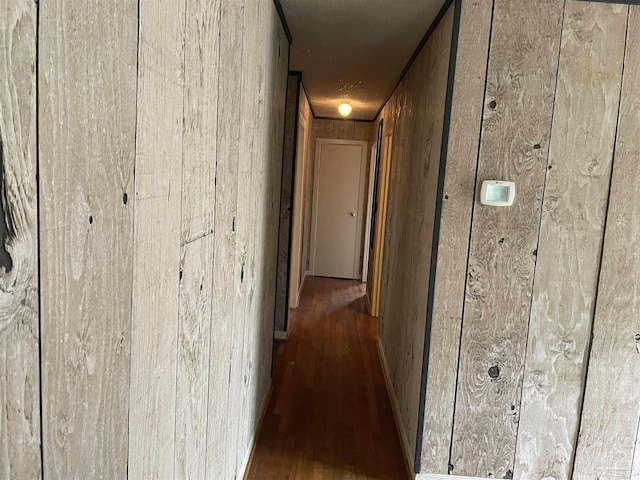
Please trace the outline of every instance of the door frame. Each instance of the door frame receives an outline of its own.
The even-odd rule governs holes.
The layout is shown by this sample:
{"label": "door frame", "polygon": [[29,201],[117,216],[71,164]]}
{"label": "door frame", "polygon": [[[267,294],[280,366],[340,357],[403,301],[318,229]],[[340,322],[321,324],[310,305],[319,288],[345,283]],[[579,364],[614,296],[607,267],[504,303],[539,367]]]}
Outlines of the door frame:
{"label": "door frame", "polygon": [[365,283],[368,281],[369,253],[367,246],[371,235],[374,191],[376,169],[377,151],[378,147],[375,143],[371,148],[371,155],[369,163],[369,176],[367,202],[366,223],[364,237],[364,243],[362,267],[362,282]]}
{"label": "door frame", "polygon": [[378,181],[378,209],[376,213],[376,224],[374,241],[373,262],[373,266],[371,282],[371,298],[367,297],[370,316],[379,317],[383,262],[384,254],[384,245],[386,226],[388,200],[393,142],[393,131],[383,133],[381,140],[380,171],[380,175]]}
{"label": "door frame", "polygon": [[349,145],[360,146],[362,151],[360,163],[360,169],[358,193],[358,203],[356,233],[356,237],[354,249],[353,279],[361,279],[360,260],[363,255],[364,250],[363,233],[363,218],[365,186],[366,164],[368,153],[368,148],[369,142],[356,140],[342,140],[326,138],[318,138],[316,142],[314,168],[314,184],[312,206],[311,242],[310,249],[310,269],[311,275],[315,276],[316,245],[318,202],[319,198],[320,167],[321,151],[323,145]]}
{"label": "door frame", "polygon": [[[292,194],[293,202],[292,213],[292,229],[290,249],[289,282],[289,288],[287,300],[290,308],[298,308],[303,283],[306,276],[306,272],[301,276],[302,248],[303,244],[302,233],[302,226],[304,206],[304,193],[305,189],[304,180],[306,178],[307,164],[306,152],[308,135],[307,124],[303,116],[299,113],[298,120],[298,134],[296,143],[294,188]],[[299,134],[304,131],[303,135]]]}

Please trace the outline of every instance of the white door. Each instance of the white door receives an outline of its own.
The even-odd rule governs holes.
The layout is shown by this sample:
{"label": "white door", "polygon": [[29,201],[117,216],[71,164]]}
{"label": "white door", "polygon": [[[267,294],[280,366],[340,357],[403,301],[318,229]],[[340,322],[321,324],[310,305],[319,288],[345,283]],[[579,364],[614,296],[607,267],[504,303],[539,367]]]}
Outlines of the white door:
{"label": "white door", "polygon": [[364,174],[368,142],[322,139],[318,139],[316,152],[312,246],[312,273],[316,276],[354,279],[360,277],[360,263],[362,247],[362,225],[364,202]]}

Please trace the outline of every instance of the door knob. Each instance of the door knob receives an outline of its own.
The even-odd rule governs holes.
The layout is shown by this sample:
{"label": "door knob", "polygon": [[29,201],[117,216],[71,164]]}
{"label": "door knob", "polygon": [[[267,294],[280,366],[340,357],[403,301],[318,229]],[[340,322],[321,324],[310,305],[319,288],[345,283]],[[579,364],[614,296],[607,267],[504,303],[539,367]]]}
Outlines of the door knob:
{"label": "door knob", "polygon": [[356,217],[356,213],[352,212],[351,211],[351,216],[354,217]]}

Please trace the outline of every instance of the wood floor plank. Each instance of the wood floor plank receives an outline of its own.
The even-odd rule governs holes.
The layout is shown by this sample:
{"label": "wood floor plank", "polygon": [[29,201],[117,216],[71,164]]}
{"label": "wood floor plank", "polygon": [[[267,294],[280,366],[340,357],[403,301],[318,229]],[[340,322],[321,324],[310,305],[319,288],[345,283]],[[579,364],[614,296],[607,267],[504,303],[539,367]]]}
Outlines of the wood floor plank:
{"label": "wood floor plank", "polygon": [[406,479],[403,455],[397,434],[376,347],[376,320],[365,314],[364,285],[357,282],[309,277],[298,309],[291,311],[291,327],[289,341],[277,343],[274,358],[274,391],[266,415],[251,468],[247,475],[247,479],[299,479]]}

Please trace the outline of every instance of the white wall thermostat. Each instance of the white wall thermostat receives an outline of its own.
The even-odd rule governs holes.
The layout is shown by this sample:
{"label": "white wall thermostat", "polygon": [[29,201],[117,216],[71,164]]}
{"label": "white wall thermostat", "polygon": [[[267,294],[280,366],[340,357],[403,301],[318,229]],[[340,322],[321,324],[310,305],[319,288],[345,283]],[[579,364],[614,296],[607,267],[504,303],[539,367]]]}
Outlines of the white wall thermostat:
{"label": "white wall thermostat", "polygon": [[483,182],[481,189],[481,204],[491,206],[496,206],[505,207],[512,206],[515,198],[515,183],[509,181],[487,180]]}

